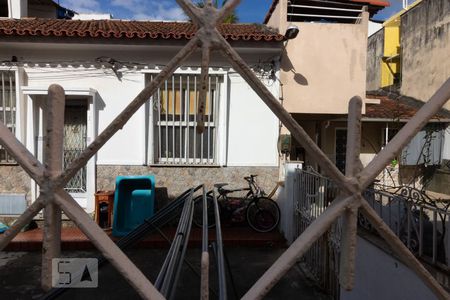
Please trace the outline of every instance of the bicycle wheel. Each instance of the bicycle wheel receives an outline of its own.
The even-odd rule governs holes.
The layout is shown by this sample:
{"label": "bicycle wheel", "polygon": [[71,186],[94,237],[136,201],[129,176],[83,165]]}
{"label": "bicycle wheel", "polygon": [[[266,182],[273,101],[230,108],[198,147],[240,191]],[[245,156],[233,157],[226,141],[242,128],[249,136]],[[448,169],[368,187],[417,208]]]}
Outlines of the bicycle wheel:
{"label": "bicycle wheel", "polygon": [[253,200],[248,204],[246,213],[247,221],[250,227],[259,232],[269,232],[273,230],[278,226],[280,219],[280,210],[278,204],[273,200],[266,197],[261,197]]}
{"label": "bicycle wheel", "polygon": [[[193,222],[196,226],[201,228],[203,225],[203,196],[199,196],[194,199],[195,202],[194,205]],[[215,221],[214,208],[213,197],[209,195],[207,195],[207,204],[208,224],[208,228],[212,228],[215,227]]]}

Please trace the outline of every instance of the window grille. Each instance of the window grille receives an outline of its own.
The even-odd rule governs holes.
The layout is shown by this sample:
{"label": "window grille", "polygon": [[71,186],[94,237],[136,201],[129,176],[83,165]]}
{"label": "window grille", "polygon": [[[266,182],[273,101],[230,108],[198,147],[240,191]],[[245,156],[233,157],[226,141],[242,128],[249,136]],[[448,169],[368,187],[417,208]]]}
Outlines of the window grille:
{"label": "window grille", "polygon": [[[212,165],[217,164],[217,138],[218,116],[217,109],[220,97],[220,85],[223,81],[223,77],[218,75],[210,75],[208,81],[208,88],[206,102],[205,117],[205,130],[202,134],[196,133],[197,111],[197,106],[200,88],[200,75],[194,75],[178,74],[173,76],[163,84],[153,96],[153,115],[154,129],[153,133],[154,151],[154,161],[156,164],[189,165]],[[151,81],[155,75],[151,75]]]}
{"label": "window grille", "polygon": [[[13,133],[15,133],[16,104],[16,90],[15,71],[4,71],[0,70],[0,121],[4,123]],[[15,164],[15,161],[4,148],[0,146],[0,164]]]}

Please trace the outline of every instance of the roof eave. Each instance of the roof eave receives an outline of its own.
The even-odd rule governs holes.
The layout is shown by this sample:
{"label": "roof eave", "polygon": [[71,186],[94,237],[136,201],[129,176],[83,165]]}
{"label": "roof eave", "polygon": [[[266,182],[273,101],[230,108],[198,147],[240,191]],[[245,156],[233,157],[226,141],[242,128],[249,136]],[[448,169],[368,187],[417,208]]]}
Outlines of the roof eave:
{"label": "roof eave", "polygon": [[[364,115],[361,119],[361,121],[366,122],[383,122],[396,123],[394,122],[406,123],[410,121],[412,119],[408,118],[395,119],[389,118],[384,118],[368,117],[364,117]],[[450,119],[446,118],[442,118],[444,119],[431,119],[427,122],[430,123],[450,123]]]}
{"label": "roof eave", "polygon": [[[181,39],[168,39],[160,38],[156,39],[148,38],[128,38],[124,37],[120,38],[107,37],[76,37],[78,36],[70,37],[64,36],[60,37],[50,36],[39,36],[25,35],[4,36],[0,35],[0,41],[4,43],[37,43],[70,44],[115,45],[126,45],[149,46],[169,46],[180,47],[185,45],[190,40],[185,38]],[[227,40],[233,47],[240,48],[267,49],[274,49],[274,51],[280,51],[283,45],[283,41],[269,40],[271,41],[261,40],[247,40],[241,39],[237,40],[229,39]]]}

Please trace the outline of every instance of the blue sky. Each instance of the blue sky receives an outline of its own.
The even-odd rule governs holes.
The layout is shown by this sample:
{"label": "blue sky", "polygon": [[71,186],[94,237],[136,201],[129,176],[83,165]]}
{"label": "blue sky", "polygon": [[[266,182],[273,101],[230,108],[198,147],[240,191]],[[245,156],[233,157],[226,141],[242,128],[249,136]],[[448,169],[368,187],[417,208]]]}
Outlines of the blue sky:
{"label": "blue sky", "polygon": [[[116,19],[132,19],[141,20],[145,19],[164,20],[182,20],[186,18],[182,11],[177,5],[175,0],[59,0],[60,4],[65,7],[72,9],[78,12],[93,13],[111,13]],[[242,0],[238,10],[238,14],[240,22],[251,23],[261,23],[273,0]],[[401,8],[401,0],[391,0],[391,7],[384,9],[374,18],[383,20],[387,18],[396,12]]]}

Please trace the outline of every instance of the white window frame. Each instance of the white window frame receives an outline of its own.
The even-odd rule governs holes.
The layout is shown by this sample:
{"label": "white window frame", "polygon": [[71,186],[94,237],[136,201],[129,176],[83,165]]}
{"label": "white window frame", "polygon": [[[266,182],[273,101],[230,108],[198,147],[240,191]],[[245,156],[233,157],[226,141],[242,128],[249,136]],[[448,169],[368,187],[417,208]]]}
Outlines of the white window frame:
{"label": "white window frame", "polygon": [[[203,158],[203,161],[199,158],[193,159],[183,159],[175,157],[171,157],[160,160],[158,160],[154,141],[158,135],[155,124],[157,113],[155,114],[153,108],[155,104],[155,100],[152,96],[147,103],[145,111],[146,129],[145,135],[146,145],[144,161],[144,165],[159,166],[161,167],[168,166],[212,167],[225,165],[226,159],[226,145],[227,129],[226,125],[228,105],[228,72],[220,68],[210,68],[209,73],[210,76],[217,76],[219,79],[219,86],[216,92],[218,96],[216,104],[214,107],[215,121],[210,123],[214,125],[215,130],[214,153],[212,159]],[[188,68],[184,67],[177,70],[174,74],[175,78],[178,76],[187,75],[192,76],[189,80],[193,80],[193,76],[197,76],[197,80],[199,80],[200,72],[200,68],[196,67]],[[149,70],[144,70],[145,78],[145,84],[149,83],[153,77],[159,73],[159,68]],[[165,121],[161,120],[161,125],[168,125],[178,127],[187,125],[185,120],[181,125],[179,121]],[[194,128],[195,121],[189,121],[189,127]],[[206,121],[206,130],[208,129]],[[184,145],[185,148],[189,145]],[[163,83],[163,89],[165,88]]]}
{"label": "white window frame", "polygon": [[[8,128],[12,129],[12,131],[17,138],[22,141],[21,136],[22,129],[20,125],[21,113],[20,90],[20,82],[19,69],[16,67],[10,67],[6,68],[0,67],[0,92],[3,99],[4,91],[3,84],[5,83],[1,81],[7,81],[3,74],[9,72],[13,73],[14,80],[15,94],[12,98],[10,94],[9,101],[14,100],[14,105],[12,108],[15,112],[12,117],[12,123],[6,124]],[[17,162],[11,158],[10,160],[0,161],[0,165],[17,165]],[[0,113],[5,117],[5,113],[8,109],[5,110],[0,104]],[[11,107],[8,108],[11,110]]]}

